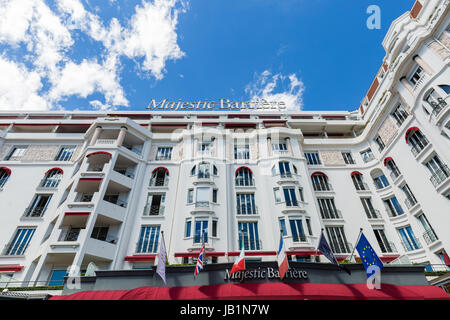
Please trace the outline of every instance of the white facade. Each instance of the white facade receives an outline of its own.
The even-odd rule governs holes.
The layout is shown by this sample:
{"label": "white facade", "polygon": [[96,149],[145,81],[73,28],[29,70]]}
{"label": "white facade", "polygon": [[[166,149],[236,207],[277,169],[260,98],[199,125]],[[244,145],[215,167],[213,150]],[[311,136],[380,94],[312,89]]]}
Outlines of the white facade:
{"label": "white facade", "polygon": [[[446,256],[450,251],[450,121],[450,28],[449,1],[421,1],[416,2],[412,10],[394,21],[383,43],[387,53],[380,71],[358,110],[351,112],[254,112],[185,110],[176,112],[139,111],[131,112],[0,112],[0,228],[0,273],[13,275],[14,280],[40,285],[55,284],[70,264],[84,271],[91,261],[101,270],[144,268],[154,263],[162,237],[152,238],[163,230],[170,264],[190,263],[200,249],[198,230],[207,229],[207,251],[211,256],[210,262],[232,262],[239,251],[239,229],[244,228],[245,245],[250,259],[274,260],[282,228],[288,253],[294,259],[312,259],[322,227],[337,257],[344,259],[351,254],[361,227],[379,256],[386,262],[405,255],[413,262],[430,265],[430,269],[445,268]],[[353,161],[343,156],[349,152]]]}

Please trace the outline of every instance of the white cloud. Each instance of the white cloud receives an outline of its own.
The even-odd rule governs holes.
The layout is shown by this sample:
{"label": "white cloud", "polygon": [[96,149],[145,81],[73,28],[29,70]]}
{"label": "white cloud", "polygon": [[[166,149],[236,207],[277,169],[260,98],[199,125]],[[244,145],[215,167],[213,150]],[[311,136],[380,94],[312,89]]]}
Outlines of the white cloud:
{"label": "white cloud", "polygon": [[42,87],[41,76],[36,72],[29,72],[25,66],[17,64],[0,55],[0,76],[0,89],[0,109],[11,110],[45,110],[49,108],[49,104],[44,98],[40,96],[39,91]]}
{"label": "white cloud", "polygon": [[296,74],[294,73],[287,76],[280,74],[282,73],[272,74],[270,71],[266,70],[259,74],[255,74],[252,82],[246,86],[245,91],[251,100],[264,99],[268,101],[284,101],[287,107],[287,110],[294,111],[302,110],[303,105],[303,95],[305,87],[301,79],[298,79]]}
{"label": "white cloud", "polygon": [[[94,93],[104,94],[104,102],[96,100],[89,102],[95,108],[111,108],[115,106],[127,106],[129,103],[120,82],[120,73],[121,69],[120,58],[125,56],[133,60],[141,71],[159,80],[163,78],[167,61],[183,58],[184,54],[178,46],[176,29],[178,16],[185,8],[183,0],[163,0],[143,1],[135,7],[135,11],[128,21],[123,24],[113,17],[107,26],[97,14],[86,9],[80,0],[61,0],[55,1],[54,11],[42,0],[0,0],[0,44],[6,44],[15,49],[23,43],[28,51],[16,63],[12,57],[7,58],[24,78],[37,77],[40,87],[32,86],[28,88],[36,95],[44,84],[50,84],[49,89],[39,96],[47,108],[58,107],[60,102],[73,95],[85,98]],[[79,30],[101,44],[100,49],[95,58],[81,57],[82,62],[77,64],[70,58],[69,53],[74,44],[72,33]],[[26,100],[15,99],[16,104]],[[25,62],[32,67],[25,68]]]}

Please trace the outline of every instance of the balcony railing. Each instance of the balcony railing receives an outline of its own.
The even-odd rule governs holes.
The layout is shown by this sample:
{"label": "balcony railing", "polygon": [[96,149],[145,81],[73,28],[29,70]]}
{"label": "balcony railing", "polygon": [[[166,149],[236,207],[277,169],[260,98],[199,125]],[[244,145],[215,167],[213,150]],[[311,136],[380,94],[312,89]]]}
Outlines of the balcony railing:
{"label": "balcony railing", "polygon": [[199,202],[195,202],[195,207],[198,208],[209,208],[210,206],[210,202],[208,201],[197,201]]}
{"label": "balcony railing", "polygon": [[431,230],[427,230],[423,233],[423,237],[427,244],[428,245],[429,245],[438,240],[438,238],[435,233]]}
{"label": "balcony railing", "polygon": [[147,241],[140,241],[136,243],[136,248],[135,252],[138,254],[151,253],[157,253],[158,243],[157,244],[154,240],[153,242]]}
{"label": "balcony railing", "polygon": [[64,229],[66,230],[62,230],[58,239],[59,242],[72,242],[77,241],[82,229]]}
{"label": "balcony railing", "polygon": [[429,144],[428,140],[424,137],[420,139],[419,138],[420,144],[415,144],[411,146],[411,151],[416,158],[420,152],[425,149],[425,147]]}
{"label": "balcony railing", "polygon": [[334,210],[320,210],[321,212],[322,219],[343,219],[342,215],[340,210],[336,209]]}
{"label": "balcony railing", "polygon": [[143,147],[143,145],[130,146],[128,145],[123,145],[123,147],[129,150],[138,155],[141,155]]}
{"label": "balcony railing", "polygon": [[235,186],[243,187],[248,186],[254,186],[255,184],[255,180],[252,178],[241,178],[239,177],[235,179]]}
{"label": "balcony railing", "polygon": [[444,181],[450,176],[450,171],[447,165],[444,165],[438,169],[430,178],[430,180],[433,184],[436,187]]}
{"label": "balcony railing", "polygon": [[332,185],[329,183],[320,183],[314,182],[313,185],[314,190],[317,191],[333,191]]}
{"label": "balcony railing", "polygon": [[130,179],[134,179],[135,176],[133,172],[127,171],[127,169],[114,169],[114,171],[119,173],[130,178]]}
{"label": "balcony railing", "polygon": [[381,215],[380,211],[377,209],[371,209],[371,211],[370,209],[368,213],[367,211],[366,213],[368,217],[368,219],[380,219],[382,218]]}
{"label": "balcony railing", "polygon": [[238,215],[247,215],[258,214],[258,208],[255,206],[250,206],[240,205],[242,206],[237,206],[236,209],[238,211],[236,211]]}
{"label": "balcony railing", "polygon": [[435,272],[450,271],[450,267],[448,265],[444,264],[427,264],[429,265],[425,265],[425,271],[431,272]]}
{"label": "balcony railing", "polygon": [[383,244],[384,246],[384,252],[383,249],[382,247],[382,253],[397,253],[397,251],[396,247],[394,243],[389,241],[388,244],[389,245]]}
{"label": "balcony railing", "polygon": [[392,179],[392,180],[396,180],[401,174],[400,171],[396,170],[392,170],[390,173],[390,175]]}
{"label": "balcony railing", "polygon": [[124,208],[128,207],[127,206],[127,202],[126,202],[122,200],[111,200],[105,199],[103,200],[108,202]]}
{"label": "balcony railing", "polygon": [[148,205],[145,205],[143,214],[144,216],[148,216],[163,215],[164,211],[164,206],[160,204],[161,205],[152,205],[146,204]]}
{"label": "balcony railing", "polygon": [[286,172],[284,173],[280,173],[280,178],[292,178],[292,173],[290,172]]}
{"label": "balcony railing", "polygon": [[199,172],[197,176],[198,179],[210,179],[211,177],[210,173],[200,172]]}
{"label": "balcony railing", "polygon": [[[244,239],[244,250],[261,250],[262,248],[262,244],[261,240],[257,239],[252,240],[248,240]],[[238,241],[238,245],[237,247],[240,251],[242,243]]]}
{"label": "balcony railing", "polygon": [[417,205],[417,201],[414,197],[408,196],[405,200],[404,202],[408,209],[409,209],[415,205],[416,203]]}
{"label": "balcony railing", "polygon": [[2,255],[5,256],[13,256],[18,255],[16,256],[23,255],[28,245],[29,244],[19,243],[15,242],[17,243],[9,243],[6,245],[5,246],[2,252]]}
{"label": "balcony railing", "polygon": [[57,179],[45,178],[41,180],[39,184],[39,188],[52,189],[53,189],[57,188],[60,182],[60,179]]}
{"label": "balcony railing", "polygon": [[169,180],[167,177],[165,178],[152,178],[150,181],[149,186],[152,187],[163,187],[168,186]]}
{"label": "balcony railing", "polygon": [[87,169],[88,172],[102,172],[103,170],[103,166],[89,166]]}
{"label": "balcony railing", "polygon": [[110,145],[115,144],[116,140],[117,139],[97,139],[96,144],[103,144]]}
{"label": "balcony railing", "polygon": [[35,207],[29,206],[31,207],[27,207],[24,214],[24,217],[41,217],[44,213],[46,209],[46,206],[33,206]]}
{"label": "balcony railing", "polygon": [[416,237],[411,237],[410,235],[410,239],[413,243],[412,244],[408,243],[406,243],[403,241],[401,241],[403,247],[405,251],[412,251],[417,250],[422,248],[422,246],[420,242]]}
{"label": "balcony railing", "polygon": [[369,188],[367,184],[363,182],[357,182],[355,183],[354,181],[354,183],[356,190],[360,191],[364,191],[369,190]]}

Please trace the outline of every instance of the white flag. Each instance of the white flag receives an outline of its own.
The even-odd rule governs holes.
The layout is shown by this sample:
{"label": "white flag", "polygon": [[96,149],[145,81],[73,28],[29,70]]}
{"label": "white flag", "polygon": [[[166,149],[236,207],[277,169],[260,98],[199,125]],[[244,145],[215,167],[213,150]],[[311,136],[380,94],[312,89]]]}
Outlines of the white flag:
{"label": "white flag", "polygon": [[166,284],[166,252],[165,245],[163,239],[162,240],[160,246],[160,251],[158,257],[158,263],[157,267],[156,272],[161,277],[165,284]]}

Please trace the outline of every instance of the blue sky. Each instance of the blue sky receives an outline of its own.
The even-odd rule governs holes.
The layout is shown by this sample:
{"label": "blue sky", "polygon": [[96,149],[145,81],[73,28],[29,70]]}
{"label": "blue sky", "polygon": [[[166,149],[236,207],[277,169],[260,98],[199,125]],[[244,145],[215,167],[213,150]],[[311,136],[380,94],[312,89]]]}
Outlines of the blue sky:
{"label": "blue sky", "polygon": [[[36,0],[0,1],[0,110],[52,110],[56,109],[109,110],[144,110],[152,98],[189,101],[226,99],[240,101],[259,98],[286,100],[292,110],[353,110],[358,107],[380,66],[385,53],[381,43],[392,21],[411,8],[414,0],[377,1],[373,0],[244,0],[183,0],[124,1],[120,0],[64,0],[54,1]],[[366,8],[371,5],[378,5],[381,10],[381,28],[371,30],[366,27]]]}

